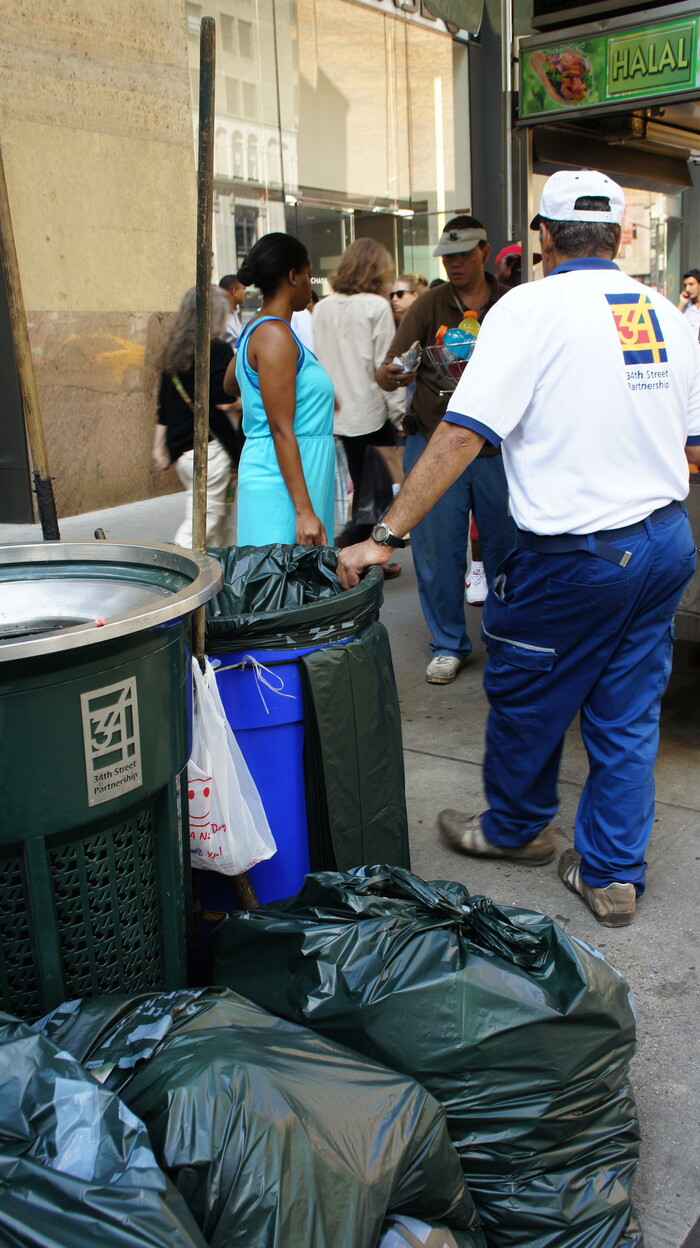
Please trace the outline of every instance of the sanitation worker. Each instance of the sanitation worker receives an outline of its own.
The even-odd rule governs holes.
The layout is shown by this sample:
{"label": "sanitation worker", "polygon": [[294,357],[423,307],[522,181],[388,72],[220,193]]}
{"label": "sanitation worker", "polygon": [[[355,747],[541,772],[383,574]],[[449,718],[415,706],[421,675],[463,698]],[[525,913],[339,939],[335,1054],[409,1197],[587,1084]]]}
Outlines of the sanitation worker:
{"label": "sanitation worker", "polygon": [[688,491],[688,461],[700,464],[700,350],[684,315],[658,292],[627,276],[616,264],[625,201],[621,188],[601,172],[558,171],[546,182],[533,228],[539,232],[545,279],[516,288],[501,298],[484,321],[474,355],[433,438],[370,540],[340,553],[339,574],[345,588],[354,585],[365,565],[387,561],[394,547],[473,460],[483,444],[501,445],[517,530],[515,548],[500,564],[484,606],[483,635],[488,651],[484,685],[490,702],[483,773],[488,808],[479,814],[444,810],[437,821],[441,835],[451,848],[466,855],[542,865],[556,855],[552,822],[558,806],[557,781],[565,733],[578,711],[589,767],[575,821],[574,844],[558,860],[559,877],[606,926],[629,925],[645,885],[645,855],[654,819],[654,775],[660,702],[670,672],[673,614],[696,563],[684,500]]}

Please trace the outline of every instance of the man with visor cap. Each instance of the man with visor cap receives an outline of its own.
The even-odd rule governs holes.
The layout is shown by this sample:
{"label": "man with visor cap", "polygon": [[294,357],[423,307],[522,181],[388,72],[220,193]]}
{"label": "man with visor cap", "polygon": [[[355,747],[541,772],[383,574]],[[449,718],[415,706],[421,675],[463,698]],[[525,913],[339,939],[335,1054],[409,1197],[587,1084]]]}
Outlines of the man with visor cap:
{"label": "man with visor cap", "polygon": [[[546,183],[532,228],[539,231],[545,280],[520,286],[504,296],[487,318],[468,367],[424,456],[406,481],[384,520],[389,533],[403,535],[464,470],[485,442],[502,446],[517,531],[516,546],[499,567],[484,608],[483,635],[488,651],[484,685],[490,702],[483,776],[488,807],[480,815],[444,810],[438,820],[441,835],[456,852],[538,865],[554,858],[558,774],[565,733],[578,712],[589,768],[574,826],[574,846],[562,853],[557,871],[565,886],[581,896],[599,921],[611,927],[631,923],[645,886],[646,852],[654,821],[654,776],[660,703],[670,673],[673,614],[695,567],[695,550],[687,518],[688,462],[700,464],[700,350],[683,314],[659,292],[627,276],[616,264],[625,201],[621,188],[600,172],[584,170],[556,172]],[[389,553],[371,541],[342,552],[339,571],[344,586],[352,586],[364,564],[385,561]]]}
{"label": "man with visor cap", "polygon": [[[411,544],[422,610],[431,633],[432,659],[425,674],[429,683],[446,684],[454,680],[472,650],[465,623],[464,586],[471,513],[475,516],[479,530],[487,581],[513,542],[514,528],[508,509],[507,488],[500,447],[485,443],[474,461],[411,532]],[[415,380],[415,389],[404,425],[407,436],[404,460],[405,471],[409,471],[423,452],[444,415],[450,394],[424,350],[417,371],[407,373],[394,361],[417,342],[421,348],[434,346],[439,327],[457,328],[467,310],[474,310],[481,323],[502,292],[493,276],[484,269],[490,253],[486,232],[478,219],[465,214],[448,221],[433,255],[441,257],[449,281],[424,292],[405,313],[375,380],[388,393]]]}

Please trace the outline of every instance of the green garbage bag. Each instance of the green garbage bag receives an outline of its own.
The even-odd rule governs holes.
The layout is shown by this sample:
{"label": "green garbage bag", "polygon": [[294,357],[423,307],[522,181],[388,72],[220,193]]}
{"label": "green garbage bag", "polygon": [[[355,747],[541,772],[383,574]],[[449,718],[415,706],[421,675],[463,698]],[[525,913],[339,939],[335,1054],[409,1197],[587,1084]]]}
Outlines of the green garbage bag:
{"label": "green garbage bag", "polygon": [[211,1248],[375,1248],[386,1213],[395,1212],[440,1220],[465,1231],[464,1248],[485,1248],[485,1240],[439,1105],[420,1085],[301,1027],[275,1017],[233,993],[221,990],[193,990],[131,998],[101,998],[63,1005],[35,1026],[79,1059],[140,1116],[147,1127],[154,1152],[188,1204]]}
{"label": "green garbage bag", "polygon": [[350,869],[374,857],[408,868],[410,861],[401,721],[388,633],[380,621],[364,625],[355,640],[314,651],[302,658],[306,732],[306,794],[312,869]]}
{"label": "green garbage bag", "polygon": [[157,1165],[146,1130],[114,1093],[103,1088],[72,1058],[24,1024],[0,1014],[0,1244],[5,1248],[207,1248],[185,1203]]}
{"label": "green garbage bag", "polygon": [[224,583],[222,589],[206,605],[206,653],[225,653],[247,647],[262,649],[290,648],[331,642],[354,635],[364,625],[377,618],[382,601],[383,571],[378,567],[370,568],[357,586],[348,591],[343,591],[336,575],[337,553],[334,548],[278,545],[232,547],[208,551],[222,564]]}
{"label": "green garbage bag", "polygon": [[405,1215],[391,1215],[384,1223],[378,1248],[469,1248],[473,1241],[470,1237],[470,1233],[450,1229],[441,1224],[424,1222]]}
{"label": "green garbage bag", "polygon": [[490,1244],[504,1248],[638,1248],[643,1240],[630,1205],[630,1187],[638,1158],[639,1136],[635,1106],[627,1075],[635,1037],[634,1006],[626,981],[595,951],[565,933],[548,917],[514,907],[498,907],[455,882],[425,882],[401,868],[367,866],[350,872],[310,874],[298,896],[226,919],[213,935],[213,978],[282,1015],[418,1079],[446,1108],[449,1128]]}

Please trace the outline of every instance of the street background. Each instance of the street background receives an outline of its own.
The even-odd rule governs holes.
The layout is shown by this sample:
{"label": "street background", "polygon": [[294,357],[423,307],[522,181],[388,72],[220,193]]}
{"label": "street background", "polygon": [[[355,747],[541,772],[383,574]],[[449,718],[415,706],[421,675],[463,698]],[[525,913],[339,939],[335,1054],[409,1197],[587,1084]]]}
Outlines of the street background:
{"label": "street background", "polygon": [[[551,915],[567,932],[596,947],[627,979],[638,1004],[638,1050],[631,1069],[642,1133],[641,1161],[634,1189],[636,1209],[645,1234],[645,1248],[681,1248],[700,1213],[700,1130],[696,1115],[700,1054],[697,897],[700,854],[700,787],[697,780],[700,739],[700,648],[677,644],[672,678],[662,706],[655,831],[650,844],[648,886],[632,926],[616,930],[599,926],[581,900],[564,889],[556,876],[556,861],[542,868],[473,860],[449,852],[438,840],[435,823],[438,810],[450,806],[474,812],[483,808],[481,775],[486,703],[482,685],[485,650],[479,639],[480,608],[468,608],[468,628],[474,644],[473,656],[452,685],[427,685],[424,670],[430,657],[427,629],[420,611],[410,549],[396,552],[404,573],[386,585],[381,618],[389,631],[402,714],[412,869],[425,879],[454,879],[501,904],[518,904]],[[170,542],[181,520],[184,496],[177,494],[60,520],[63,541],[91,540],[97,526],[104,529],[108,542]],[[587,767],[576,723],[568,733],[560,779],[561,809],[557,822],[560,851],[571,845],[574,814]],[[38,525],[0,525],[0,543],[42,540]]]}

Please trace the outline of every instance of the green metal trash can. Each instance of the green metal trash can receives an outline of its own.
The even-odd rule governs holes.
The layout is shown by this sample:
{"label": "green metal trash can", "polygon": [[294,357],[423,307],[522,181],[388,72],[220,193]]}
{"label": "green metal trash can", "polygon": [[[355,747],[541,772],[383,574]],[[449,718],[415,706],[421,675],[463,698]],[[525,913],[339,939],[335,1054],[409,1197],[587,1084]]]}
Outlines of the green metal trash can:
{"label": "green metal trash can", "polygon": [[0,932],[0,1008],[31,1020],[66,999],[109,992],[130,993],[184,987],[187,977],[186,934],[189,888],[189,858],[180,781],[189,756],[191,696],[189,657],[190,613],[215,593],[221,582],[220,567],[212,558],[168,546],[94,544],[54,543],[0,547]]}

